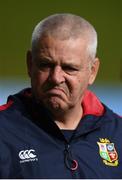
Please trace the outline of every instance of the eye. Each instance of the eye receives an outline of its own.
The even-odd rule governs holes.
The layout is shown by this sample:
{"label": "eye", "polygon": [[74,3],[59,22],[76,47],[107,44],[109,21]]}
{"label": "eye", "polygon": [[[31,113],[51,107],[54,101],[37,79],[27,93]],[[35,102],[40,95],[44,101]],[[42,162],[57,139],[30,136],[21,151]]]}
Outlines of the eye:
{"label": "eye", "polygon": [[50,67],[49,63],[41,62],[38,64],[38,66],[41,70],[41,68],[46,68]]}
{"label": "eye", "polygon": [[79,70],[77,68],[70,66],[66,65],[61,68],[67,73],[70,74],[74,74]]}
{"label": "eye", "polygon": [[41,63],[41,61],[37,63],[37,68],[38,66],[39,70],[47,70],[53,68],[53,64],[49,62],[42,61]]}

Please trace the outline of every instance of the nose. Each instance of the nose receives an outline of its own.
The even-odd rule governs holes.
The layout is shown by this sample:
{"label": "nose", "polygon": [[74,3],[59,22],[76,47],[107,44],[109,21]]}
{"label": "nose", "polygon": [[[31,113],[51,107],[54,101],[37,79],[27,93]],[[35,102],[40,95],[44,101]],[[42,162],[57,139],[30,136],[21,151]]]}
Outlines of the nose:
{"label": "nose", "polygon": [[65,80],[64,73],[61,67],[57,65],[58,66],[56,66],[51,70],[49,79],[50,79],[51,82],[57,85],[58,85],[64,82]]}

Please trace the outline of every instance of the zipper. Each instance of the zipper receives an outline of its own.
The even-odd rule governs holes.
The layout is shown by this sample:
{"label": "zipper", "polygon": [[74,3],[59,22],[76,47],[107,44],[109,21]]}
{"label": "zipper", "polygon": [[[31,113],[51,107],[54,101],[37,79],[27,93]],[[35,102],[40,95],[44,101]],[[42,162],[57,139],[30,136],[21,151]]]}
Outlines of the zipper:
{"label": "zipper", "polygon": [[65,146],[64,155],[64,161],[67,168],[72,171],[76,171],[78,167],[78,163],[77,160],[76,160],[73,158],[70,146],[70,144],[66,144]]}

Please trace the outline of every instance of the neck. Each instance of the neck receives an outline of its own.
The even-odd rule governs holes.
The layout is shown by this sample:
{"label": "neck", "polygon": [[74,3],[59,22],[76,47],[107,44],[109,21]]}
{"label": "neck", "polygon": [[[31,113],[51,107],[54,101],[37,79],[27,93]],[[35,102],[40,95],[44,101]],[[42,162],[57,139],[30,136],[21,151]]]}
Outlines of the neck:
{"label": "neck", "polygon": [[58,114],[54,114],[53,112],[53,118],[55,122],[60,129],[65,129],[72,130],[76,129],[76,128],[78,125],[82,117],[83,113],[82,107],[81,106],[77,109],[69,109],[71,110]]}

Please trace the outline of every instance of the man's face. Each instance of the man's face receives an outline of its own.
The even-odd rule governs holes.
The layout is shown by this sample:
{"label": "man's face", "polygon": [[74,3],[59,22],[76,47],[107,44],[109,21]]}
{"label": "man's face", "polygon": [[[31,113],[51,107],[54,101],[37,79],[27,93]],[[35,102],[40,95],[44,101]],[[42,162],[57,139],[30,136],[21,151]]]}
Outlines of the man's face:
{"label": "man's face", "polygon": [[65,40],[60,40],[49,37],[40,40],[37,51],[34,55],[29,51],[27,56],[28,70],[31,81],[32,87],[32,91],[37,100],[43,104],[49,109],[53,111],[66,111],[72,108],[78,108],[81,104],[82,99],[85,91],[88,85],[93,83],[97,72],[98,66],[98,60],[94,63],[88,59],[88,55],[86,49],[86,44],[85,40],[78,39],[74,40],[73,39]]}

